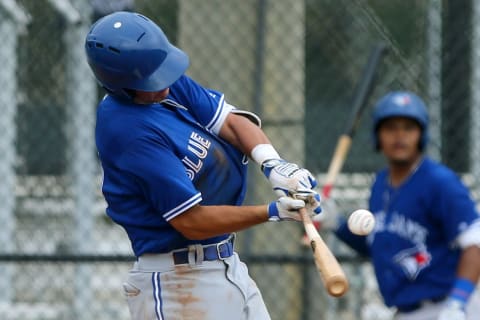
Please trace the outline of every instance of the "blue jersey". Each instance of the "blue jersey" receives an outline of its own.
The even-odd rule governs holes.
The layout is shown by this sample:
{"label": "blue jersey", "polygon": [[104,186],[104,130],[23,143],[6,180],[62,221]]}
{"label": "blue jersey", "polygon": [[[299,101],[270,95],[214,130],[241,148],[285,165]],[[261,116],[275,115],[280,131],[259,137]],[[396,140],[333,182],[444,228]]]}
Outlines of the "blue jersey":
{"label": "blue jersey", "polygon": [[379,288],[387,306],[407,306],[422,300],[442,297],[448,294],[455,279],[461,249],[455,246],[455,240],[461,232],[479,218],[474,202],[471,198],[468,190],[454,173],[446,167],[425,157],[417,169],[401,186],[394,188],[390,186],[387,169],[379,172],[372,187],[369,205],[376,218],[376,225],[374,231],[366,237],[353,236],[344,225],[338,230],[337,235],[359,252],[370,255],[375,271]]}
{"label": "blue jersey", "polygon": [[224,235],[199,241],[190,241],[184,237],[170,225],[168,222],[196,204],[209,205],[240,205],[244,199],[246,187],[247,158],[239,151],[219,137],[218,133],[226,117],[233,107],[225,103],[223,94],[204,88],[185,75],[170,87],[169,97],[160,103],[141,105],[120,101],[110,96],[106,97],[99,105],[97,112],[96,135],[96,143],[104,174],[102,191],[108,205],[106,210],[109,217],[125,229],[131,241],[135,255],[139,256],[145,253],[163,253],[195,243],[207,244],[221,241],[229,235]]}

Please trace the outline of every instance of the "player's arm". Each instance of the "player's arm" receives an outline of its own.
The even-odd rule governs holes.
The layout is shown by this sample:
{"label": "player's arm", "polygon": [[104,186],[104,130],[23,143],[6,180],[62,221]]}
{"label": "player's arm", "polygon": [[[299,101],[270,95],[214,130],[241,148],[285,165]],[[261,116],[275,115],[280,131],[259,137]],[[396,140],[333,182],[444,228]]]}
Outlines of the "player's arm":
{"label": "player's arm", "polygon": [[470,226],[460,233],[455,242],[462,250],[459,263],[457,269],[456,280],[450,292],[446,306],[442,312],[440,313],[439,320],[463,319],[465,307],[478,282],[480,279],[480,220],[476,220],[478,221],[473,223]]}
{"label": "player's arm", "polygon": [[282,197],[268,205],[248,206],[230,206],[226,205],[218,206],[209,206],[195,205],[169,221],[170,224],[185,237],[192,240],[200,240],[228,233],[236,232],[267,221],[292,220],[300,220],[299,209],[305,207],[305,201],[294,199],[287,197]]}
{"label": "player's arm", "polygon": [[352,249],[361,255],[366,256],[370,256],[370,252],[369,248],[367,244],[366,237],[353,234],[349,229],[347,223],[346,219],[339,219],[339,225],[333,230],[338,239],[339,239],[346,244]]}
{"label": "player's arm", "polygon": [[466,303],[470,295],[473,291],[480,278],[480,220],[478,220],[472,224],[459,235],[456,240],[457,245],[462,249],[460,260],[457,269],[457,280],[451,292],[451,298],[457,299],[462,302]]}
{"label": "player's arm", "polygon": [[208,206],[196,205],[170,221],[171,225],[184,236],[189,239],[195,240],[199,240],[228,233],[236,232],[261,223],[268,221],[269,217],[267,205],[253,206]]}
{"label": "player's arm", "polygon": [[[310,190],[316,187],[317,183],[312,174],[307,170],[293,163],[290,163],[282,159],[270,142],[269,139],[259,126],[258,126],[243,114],[238,114],[232,111],[226,118],[219,132],[219,136],[247,155],[260,165],[264,174],[270,181],[274,190],[278,196],[287,196],[300,190]],[[315,213],[321,212],[319,204],[320,196],[316,193],[312,195],[311,202],[317,201],[318,205],[314,207]]]}
{"label": "player's arm", "polygon": [[457,273],[457,277],[467,279],[473,283],[477,284],[480,279],[480,247],[477,245],[472,245],[462,250],[462,252],[459,264]]}
{"label": "player's arm", "polygon": [[[261,128],[244,115],[231,112],[226,118],[224,123],[219,132],[219,136],[237,148],[243,153],[250,156],[252,151],[257,145],[264,144],[271,145],[271,142]],[[280,157],[276,151],[273,151],[271,156],[279,159]]]}
{"label": "player's arm", "polygon": [[[236,232],[267,221],[290,220],[300,220],[298,209],[305,206],[305,201],[282,197],[268,205],[252,206],[208,206],[196,205],[169,221],[173,227],[187,238],[194,240],[203,239],[227,233]],[[258,125],[252,119],[248,113],[239,113],[231,112],[226,118],[219,132],[219,136],[237,148],[243,153],[248,155],[261,165],[264,159],[252,155],[252,151],[260,146],[264,146],[267,150],[262,157],[281,159],[271,144],[268,138]],[[318,199],[313,199],[306,207],[313,211],[319,206]]]}

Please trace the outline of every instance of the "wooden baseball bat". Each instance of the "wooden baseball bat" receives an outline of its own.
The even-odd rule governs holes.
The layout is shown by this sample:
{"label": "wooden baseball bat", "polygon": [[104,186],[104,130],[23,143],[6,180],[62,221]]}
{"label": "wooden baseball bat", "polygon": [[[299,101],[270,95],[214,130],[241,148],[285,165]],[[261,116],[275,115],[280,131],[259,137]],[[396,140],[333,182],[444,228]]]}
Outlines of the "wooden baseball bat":
{"label": "wooden baseball bat", "polygon": [[305,208],[301,208],[300,212],[307,237],[308,237],[312,251],[316,267],[327,290],[330,295],[335,297],[339,297],[345,294],[349,287],[348,281],[340,265],[335,257],[325,243],[319,234],[310,217]]}
{"label": "wooden baseball bat", "polygon": [[332,158],[330,163],[322,190],[322,195],[324,199],[329,198],[332,189],[338,175],[342,168],[349,150],[350,150],[352,139],[358,127],[359,121],[364,110],[365,110],[374,85],[376,72],[377,68],[381,61],[384,55],[387,51],[387,46],[381,42],[376,44],[371,53],[362,75],[355,91],[352,107],[351,116],[344,131],[339,138]]}

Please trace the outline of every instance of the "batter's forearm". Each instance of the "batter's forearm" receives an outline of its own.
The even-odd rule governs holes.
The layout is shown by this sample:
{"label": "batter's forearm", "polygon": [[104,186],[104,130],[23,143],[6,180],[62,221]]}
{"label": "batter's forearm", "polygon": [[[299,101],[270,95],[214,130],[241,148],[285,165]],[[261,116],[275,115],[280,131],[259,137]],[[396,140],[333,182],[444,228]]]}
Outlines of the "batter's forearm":
{"label": "batter's forearm", "polygon": [[253,206],[204,206],[198,205],[169,221],[175,229],[181,233],[187,238],[193,240],[200,240],[228,233],[236,232],[261,223],[268,221],[269,218],[267,205]]}
{"label": "batter's forearm", "polygon": [[254,147],[259,144],[271,144],[265,133],[259,127],[243,116],[230,113],[220,131],[220,136],[245,154],[249,156]]}
{"label": "batter's forearm", "polygon": [[[462,252],[457,270],[457,276],[450,291],[447,301],[447,307],[452,309],[464,309],[479,280],[480,272],[480,248],[476,245],[465,246]],[[448,317],[443,317],[440,319],[448,319]]]}
{"label": "batter's forearm", "polygon": [[457,272],[457,277],[467,279],[474,283],[478,283],[480,276],[480,247],[476,246],[477,245],[472,245],[472,246],[465,248],[462,253],[458,267]]}
{"label": "batter's forearm", "polygon": [[370,256],[369,249],[366,241],[366,237],[362,236],[354,235],[349,229],[346,221],[340,223],[340,226],[335,231],[335,235],[343,242],[358,253],[366,257]]}

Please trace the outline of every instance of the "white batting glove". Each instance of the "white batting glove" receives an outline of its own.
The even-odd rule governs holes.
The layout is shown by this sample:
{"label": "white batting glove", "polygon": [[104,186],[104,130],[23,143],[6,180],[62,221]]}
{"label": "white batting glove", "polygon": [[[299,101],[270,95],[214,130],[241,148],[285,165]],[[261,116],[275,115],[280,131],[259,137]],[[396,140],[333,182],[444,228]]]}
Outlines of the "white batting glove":
{"label": "white batting glove", "polygon": [[303,189],[297,189],[294,194],[290,194],[293,198],[303,200],[308,213],[313,217],[317,217],[322,211],[322,209],[320,205],[321,201],[321,197],[320,196],[316,191],[309,189],[305,189],[301,188]]}
{"label": "white batting glove", "polygon": [[464,310],[464,305],[462,302],[455,300],[448,300],[445,304],[445,305],[444,309],[440,312],[438,319],[439,320],[466,320],[466,314]]}
{"label": "white batting glove", "polygon": [[273,189],[278,196],[287,196],[291,194],[295,194],[298,190],[313,189],[317,184],[317,183],[314,177],[307,169],[301,168],[296,164],[287,162],[281,159],[271,159],[263,162],[261,166],[262,171],[269,180],[272,185]]}
{"label": "white batting glove", "polygon": [[279,198],[275,201],[271,202],[268,207],[269,221],[292,220],[301,221],[301,217],[298,210],[305,207],[305,203],[303,200],[295,199],[288,197],[284,196]]}

